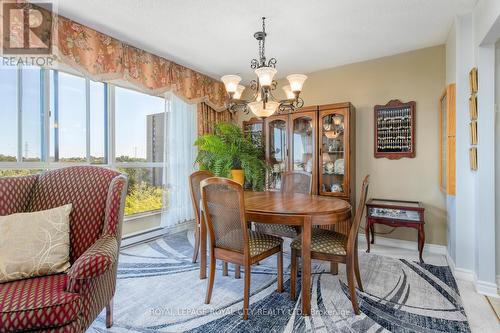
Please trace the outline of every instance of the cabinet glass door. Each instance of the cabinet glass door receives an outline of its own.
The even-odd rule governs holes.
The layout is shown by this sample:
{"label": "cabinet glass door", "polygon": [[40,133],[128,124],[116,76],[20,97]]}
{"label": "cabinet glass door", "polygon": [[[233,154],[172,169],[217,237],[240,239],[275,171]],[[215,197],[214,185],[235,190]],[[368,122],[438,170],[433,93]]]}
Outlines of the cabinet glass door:
{"label": "cabinet glass door", "polygon": [[347,138],[345,136],[345,116],[340,113],[333,113],[331,114],[323,115],[320,120],[321,132],[320,142],[321,146],[320,184],[319,184],[321,194],[337,195],[341,196],[345,195],[347,188],[345,173],[345,150]]}
{"label": "cabinet glass door", "polygon": [[268,125],[268,138],[269,142],[267,156],[268,154],[268,161],[271,168],[268,183],[269,190],[280,190],[281,186],[281,176],[282,172],[286,171],[287,145],[286,147],[287,137],[287,121],[280,119],[271,120]]}
{"label": "cabinet glass door", "polygon": [[293,118],[292,146],[292,160],[291,169],[295,171],[304,171],[312,174],[313,170],[314,134],[314,129],[313,119],[308,116],[304,116],[294,119]]}

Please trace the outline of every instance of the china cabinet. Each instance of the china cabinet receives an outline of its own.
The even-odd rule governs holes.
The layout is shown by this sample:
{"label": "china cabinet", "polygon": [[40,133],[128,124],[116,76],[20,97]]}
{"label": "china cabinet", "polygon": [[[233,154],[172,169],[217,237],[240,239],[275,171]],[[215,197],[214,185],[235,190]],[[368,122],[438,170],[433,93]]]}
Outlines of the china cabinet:
{"label": "china cabinet", "polygon": [[350,201],[353,206],[355,202],[355,155],[354,146],[355,140],[354,107],[349,103],[343,104],[335,104],[319,106],[319,194],[338,197]]}
{"label": "china cabinet", "polygon": [[339,103],[326,105],[305,107],[292,112],[277,114],[266,119],[264,123],[266,148],[266,159],[270,166],[268,185],[268,190],[279,190],[281,186],[281,174],[285,171],[303,171],[312,174],[312,193],[317,194],[342,198],[354,204],[355,177],[354,148],[355,137],[354,126],[354,107],[349,103]]}
{"label": "china cabinet", "polygon": [[275,190],[277,191],[281,189],[281,176],[283,172],[288,170],[288,124],[288,115],[278,115],[267,118],[265,122],[265,138],[266,142],[265,149],[265,156],[270,168],[267,181],[267,186],[269,190]]}
{"label": "china cabinet", "polygon": [[246,136],[250,138],[254,143],[260,146],[264,146],[263,139],[263,121],[264,120],[253,117],[255,118],[252,118],[247,121],[243,121],[243,131],[245,135]]}

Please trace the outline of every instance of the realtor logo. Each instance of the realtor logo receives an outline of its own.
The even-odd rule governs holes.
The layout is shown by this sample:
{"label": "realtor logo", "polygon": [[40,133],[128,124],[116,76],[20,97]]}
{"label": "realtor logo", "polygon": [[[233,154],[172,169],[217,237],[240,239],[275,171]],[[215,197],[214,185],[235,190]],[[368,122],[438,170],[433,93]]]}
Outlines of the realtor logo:
{"label": "realtor logo", "polygon": [[15,3],[5,2],[2,4],[3,16],[3,54],[17,55],[22,54],[43,55],[47,55],[51,54],[52,48],[52,3],[38,3],[35,5],[28,3]]}

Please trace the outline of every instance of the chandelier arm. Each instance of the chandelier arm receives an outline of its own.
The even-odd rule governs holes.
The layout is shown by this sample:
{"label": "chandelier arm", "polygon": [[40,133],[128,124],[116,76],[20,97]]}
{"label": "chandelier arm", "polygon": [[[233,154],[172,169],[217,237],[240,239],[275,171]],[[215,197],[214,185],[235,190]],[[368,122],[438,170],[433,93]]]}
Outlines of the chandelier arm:
{"label": "chandelier arm", "polygon": [[275,94],[273,94],[271,89],[269,89],[269,97],[271,97],[271,100],[274,101],[278,101],[278,99],[273,95]]}

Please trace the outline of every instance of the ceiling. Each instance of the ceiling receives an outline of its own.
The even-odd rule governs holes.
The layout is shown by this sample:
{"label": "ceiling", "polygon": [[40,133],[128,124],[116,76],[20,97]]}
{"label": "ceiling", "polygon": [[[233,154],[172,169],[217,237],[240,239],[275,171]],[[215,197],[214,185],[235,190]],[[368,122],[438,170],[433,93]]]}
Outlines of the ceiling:
{"label": "ceiling", "polygon": [[266,56],[277,58],[278,79],[292,73],[307,73],[337,66],[390,55],[444,43],[455,15],[471,11],[477,0],[257,0],[59,0],[57,9],[60,14],[133,45],[192,68],[215,78],[225,74],[240,74],[248,81],[254,76],[250,67],[250,60],[257,57],[257,43],[252,34],[261,29],[261,16],[267,16]]}

